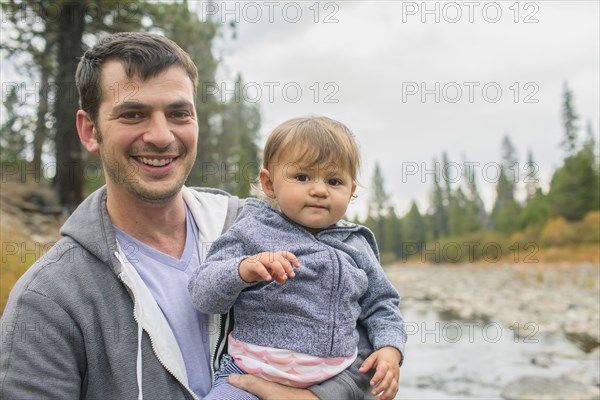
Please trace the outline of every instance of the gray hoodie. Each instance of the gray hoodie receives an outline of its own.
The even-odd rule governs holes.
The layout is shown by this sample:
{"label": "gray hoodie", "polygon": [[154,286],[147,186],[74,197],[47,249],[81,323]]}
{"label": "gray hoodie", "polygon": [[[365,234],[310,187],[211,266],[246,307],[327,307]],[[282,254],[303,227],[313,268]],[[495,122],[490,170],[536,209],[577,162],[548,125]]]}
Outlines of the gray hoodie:
{"label": "gray hoodie", "polygon": [[[194,274],[190,283],[192,300],[199,310],[206,313],[226,313],[233,306],[235,316],[234,339],[253,344],[286,349],[321,357],[351,356],[358,347],[357,320],[365,326],[374,349],[392,345],[403,353],[406,339],[403,320],[398,308],[399,296],[385,275],[378,261],[378,252],[373,234],[366,227],[342,221],[314,235],[262,201],[249,198],[233,226],[213,244],[204,263]],[[245,258],[268,251],[289,251],[299,259],[300,267],[295,270],[297,276],[281,284],[275,281],[247,283],[238,274],[238,264]]]}
{"label": "gray hoodie", "polygon": [[[0,353],[0,399],[133,399],[142,395],[147,399],[196,399],[187,385],[187,377],[182,355],[170,327],[149,291],[117,245],[115,233],[106,210],[106,188],[101,188],[86,199],[73,213],[61,230],[63,237],[20,278],[13,289],[1,320],[2,334]],[[239,210],[240,200],[223,192],[208,189],[196,190],[183,187],[183,196],[199,227],[210,225],[211,237],[205,237],[204,241],[212,241],[233,222]],[[359,362],[344,375],[310,388],[318,397],[342,399],[361,398],[368,385],[369,377],[358,373]],[[224,339],[230,328],[231,314],[211,316],[209,328],[212,367],[216,369],[225,344]],[[361,337],[363,359],[368,355],[369,345],[365,338]],[[200,250],[207,244],[199,243]],[[198,219],[208,213],[208,218]]]}

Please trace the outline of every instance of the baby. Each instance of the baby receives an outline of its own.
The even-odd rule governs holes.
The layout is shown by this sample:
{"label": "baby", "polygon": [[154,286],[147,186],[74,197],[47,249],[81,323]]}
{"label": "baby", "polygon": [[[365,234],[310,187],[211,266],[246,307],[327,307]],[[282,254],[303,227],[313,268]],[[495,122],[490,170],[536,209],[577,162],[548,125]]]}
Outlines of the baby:
{"label": "baby", "polygon": [[234,308],[235,324],[228,340],[228,354],[223,357],[213,388],[206,399],[256,399],[256,397],[227,383],[227,376],[232,373],[249,373],[274,382],[304,388],[331,378],[348,368],[357,357],[357,322],[364,326],[375,351],[362,364],[360,372],[377,369],[370,383],[374,394],[382,394],[382,399],[392,399],[397,391],[400,367],[406,339],[403,320],[398,308],[399,296],[385,275],[379,263],[377,246],[373,234],[365,227],[342,220],[356,189],[360,158],[358,147],[349,129],[339,122],[325,117],[309,117],[289,120],[276,128],[270,135],[264,148],[263,167],[259,174],[261,187],[268,200],[248,199],[234,225],[212,245],[205,261],[191,279],[189,287],[194,304],[203,313],[222,314]]}

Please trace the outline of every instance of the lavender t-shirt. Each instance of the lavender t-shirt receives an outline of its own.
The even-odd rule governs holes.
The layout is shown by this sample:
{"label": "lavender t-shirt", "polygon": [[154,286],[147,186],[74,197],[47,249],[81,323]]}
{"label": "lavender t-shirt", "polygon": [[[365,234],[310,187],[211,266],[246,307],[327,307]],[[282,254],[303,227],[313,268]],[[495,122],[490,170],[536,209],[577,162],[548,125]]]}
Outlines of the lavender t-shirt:
{"label": "lavender t-shirt", "polygon": [[192,303],[187,287],[190,276],[200,265],[198,250],[198,229],[186,204],[186,230],[187,234],[185,248],[181,259],[177,259],[148,246],[115,227],[117,239],[125,254],[152,294],[167,320],[179,345],[185,364],[190,388],[201,398],[211,390],[210,355],[208,332],[208,316],[196,310]]}

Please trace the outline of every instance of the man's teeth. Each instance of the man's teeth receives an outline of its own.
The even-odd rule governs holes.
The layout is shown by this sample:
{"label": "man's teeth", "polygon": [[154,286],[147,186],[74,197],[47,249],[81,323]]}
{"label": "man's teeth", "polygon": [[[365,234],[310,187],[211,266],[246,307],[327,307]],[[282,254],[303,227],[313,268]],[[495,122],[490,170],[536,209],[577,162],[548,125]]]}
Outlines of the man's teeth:
{"label": "man's teeth", "polygon": [[160,167],[158,166],[163,166],[172,162],[173,158],[163,159],[155,159],[139,157],[138,160],[145,164]]}

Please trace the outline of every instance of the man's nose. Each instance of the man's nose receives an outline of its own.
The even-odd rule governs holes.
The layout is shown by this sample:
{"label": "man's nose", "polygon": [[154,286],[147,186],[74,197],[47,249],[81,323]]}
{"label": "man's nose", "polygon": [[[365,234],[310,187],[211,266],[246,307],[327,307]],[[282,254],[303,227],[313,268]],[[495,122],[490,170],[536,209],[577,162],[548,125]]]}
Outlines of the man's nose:
{"label": "man's nose", "polygon": [[143,138],[145,142],[152,144],[159,148],[164,148],[169,146],[174,140],[174,136],[170,126],[169,122],[164,114],[159,112],[152,113],[152,115],[148,123],[147,128]]}

